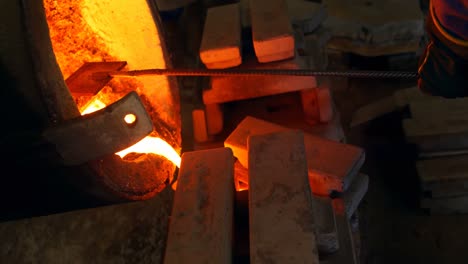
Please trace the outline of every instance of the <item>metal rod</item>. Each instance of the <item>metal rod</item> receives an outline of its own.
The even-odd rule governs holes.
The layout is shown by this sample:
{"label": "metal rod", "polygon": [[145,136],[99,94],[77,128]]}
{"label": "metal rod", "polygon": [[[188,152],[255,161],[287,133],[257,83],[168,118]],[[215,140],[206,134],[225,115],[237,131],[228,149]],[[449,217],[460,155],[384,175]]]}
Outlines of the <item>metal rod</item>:
{"label": "metal rod", "polygon": [[320,76],[339,77],[362,78],[372,78],[379,79],[377,78],[408,79],[415,79],[419,76],[416,72],[394,71],[319,71],[304,69],[143,69],[145,70],[122,71],[118,71],[95,73],[98,74],[107,74],[113,77],[126,77],[148,75],[182,76],[254,76],[277,75],[300,76]]}

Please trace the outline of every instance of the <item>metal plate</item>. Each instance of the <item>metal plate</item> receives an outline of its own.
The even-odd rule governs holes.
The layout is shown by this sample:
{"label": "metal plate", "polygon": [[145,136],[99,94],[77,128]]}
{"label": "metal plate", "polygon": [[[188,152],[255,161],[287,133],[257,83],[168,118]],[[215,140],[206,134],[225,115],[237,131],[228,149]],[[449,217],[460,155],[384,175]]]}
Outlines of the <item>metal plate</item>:
{"label": "metal plate", "polygon": [[103,88],[112,78],[111,76],[107,75],[102,75],[97,78],[92,75],[96,72],[118,71],[122,69],[128,63],[124,61],[118,61],[116,62],[88,62],[84,64],[65,81],[71,93],[75,95],[84,96],[93,96]]}
{"label": "metal plate", "polygon": [[[78,165],[124,149],[136,143],[149,134],[153,129],[153,124],[142,103],[136,92],[131,92],[120,100],[97,112],[67,121],[57,126],[46,129],[43,134],[45,140],[55,145],[57,151],[62,158],[65,165]],[[130,125],[125,122],[124,117],[128,114],[132,114],[136,116],[136,121]]]}

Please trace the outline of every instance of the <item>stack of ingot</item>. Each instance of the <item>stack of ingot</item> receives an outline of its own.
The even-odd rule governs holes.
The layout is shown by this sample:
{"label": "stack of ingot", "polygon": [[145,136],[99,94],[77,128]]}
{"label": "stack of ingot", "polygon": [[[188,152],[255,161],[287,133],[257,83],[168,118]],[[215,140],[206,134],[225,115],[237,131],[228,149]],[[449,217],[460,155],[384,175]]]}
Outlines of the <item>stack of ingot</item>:
{"label": "stack of ingot", "polygon": [[[310,20],[304,18],[303,12],[297,15],[299,2],[303,6],[319,10],[311,15],[320,18],[315,21],[316,28],[325,17],[316,4],[304,1],[266,0],[251,0],[240,3],[214,7],[209,9],[207,13],[200,51],[200,59],[208,69],[223,69],[237,67],[244,69],[303,69],[308,67],[307,57],[300,56],[297,50],[302,49],[303,33],[300,28],[293,30],[292,24],[303,24],[310,28]],[[310,124],[326,123],[334,118],[334,110],[331,96],[328,88],[319,87],[316,78],[312,76],[256,76],[252,77],[240,76],[228,77],[219,76],[210,78],[209,86],[203,91],[203,101],[205,108],[193,110],[194,128],[194,136],[197,142],[204,142],[223,131],[224,126],[222,104],[237,101],[300,91],[305,119]],[[242,43],[242,31],[251,31],[252,43]],[[251,45],[255,54],[243,54],[242,48]]]}
{"label": "stack of ingot", "polygon": [[411,118],[403,120],[403,128],[408,142],[415,144],[418,148],[420,159],[416,164],[422,191],[421,196],[421,208],[429,209],[431,213],[442,213],[447,214],[468,212],[468,143],[466,139],[468,135],[468,102],[467,98],[455,99],[446,99],[434,97],[420,97],[409,103]]}
{"label": "stack of ingot", "polygon": [[[173,207],[164,263],[212,263],[229,263],[235,254],[233,241],[239,243],[233,236],[242,237],[245,230],[239,230],[234,222],[243,221],[242,217],[248,217],[249,227],[247,236],[249,248],[245,256],[253,263],[264,263],[264,258],[269,259],[271,263],[319,263],[319,256],[330,263],[358,263],[349,224],[346,197],[340,198],[318,195],[313,192],[327,189],[337,183],[341,184],[349,178],[339,180],[337,176],[328,175],[335,178],[333,184],[331,179],[324,179],[324,184],[311,180],[311,160],[317,156],[311,158],[310,141],[320,142],[301,131],[284,128],[270,130],[252,127],[252,133],[243,133],[247,125],[276,126],[259,120],[247,120],[249,124],[241,124],[242,128],[235,130],[231,143],[242,139],[244,146],[231,144],[227,147],[183,153],[178,183]],[[235,157],[247,163],[248,170],[244,168],[248,183],[248,215],[239,214],[235,216],[233,181],[238,181]],[[349,155],[354,152],[353,158],[342,155],[334,160],[341,166],[340,159],[347,159],[352,167],[361,162],[363,153],[360,149],[342,145],[342,149]],[[318,174],[313,178],[319,178]]]}

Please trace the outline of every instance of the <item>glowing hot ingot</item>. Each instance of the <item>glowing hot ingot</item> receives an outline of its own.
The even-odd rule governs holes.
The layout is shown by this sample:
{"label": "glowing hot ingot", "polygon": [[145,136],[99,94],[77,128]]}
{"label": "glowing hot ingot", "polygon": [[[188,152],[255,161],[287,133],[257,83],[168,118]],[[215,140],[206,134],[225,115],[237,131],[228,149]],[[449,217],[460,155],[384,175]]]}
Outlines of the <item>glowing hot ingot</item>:
{"label": "glowing hot ingot", "polygon": [[[178,167],[180,167],[181,159],[178,153],[165,141],[160,138],[147,136],[143,139],[132,146],[128,148],[116,153],[118,155],[122,158],[131,153],[141,153],[150,154],[150,153],[162,156],[169,160]],[[86,115],[104,108],[106,105],[101,101],[95,98],[81,113],[82,115]],[[136,116],[129,114],[124,117],[124,121],[129,124],[131,124],[136,121]]]}

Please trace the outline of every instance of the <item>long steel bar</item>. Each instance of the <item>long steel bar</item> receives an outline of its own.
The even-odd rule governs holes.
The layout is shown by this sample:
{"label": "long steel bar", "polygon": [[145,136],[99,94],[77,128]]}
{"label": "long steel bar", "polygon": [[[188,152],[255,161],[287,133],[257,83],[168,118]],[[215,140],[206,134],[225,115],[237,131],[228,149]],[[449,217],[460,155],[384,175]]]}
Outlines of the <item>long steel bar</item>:
{"label": "long steel bar", "polygon": [[277,75],[300,76],[317,76],[340,77],[359,78],[392,79],[415,79],[419,76],[416,72],[394,71],[319,71],[304,69],[235,69],[146,69],[142,70],[122,71],[103,72],[95,73],[97,76],[107,74],[113,77],[126,77],[148,75],[182,76],[254,76]]}

